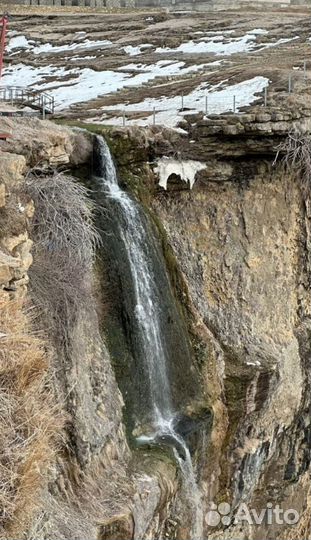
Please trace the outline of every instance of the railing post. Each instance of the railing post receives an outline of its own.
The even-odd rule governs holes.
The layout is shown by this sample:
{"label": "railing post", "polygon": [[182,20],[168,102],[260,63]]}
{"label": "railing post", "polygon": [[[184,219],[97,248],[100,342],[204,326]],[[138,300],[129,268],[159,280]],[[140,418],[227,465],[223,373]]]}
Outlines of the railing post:
{"label": "railing post", "polygon": [[42,98],[42,118],[44,121],[46,116],[45,105],[45,100],[46,99]]}
{"label": "railing post", "polygon": [[209,114],[208,113],[208,96],[209,95],[205,94],[205,115]]}
{"label": "railing post", "polygon": [[236,111],[236,97],[234,94],[233,99],[233,113],[237,112]]}
{"label": "railing post", "polygon": [[264,89],[264,106],[267,107],[267,93],[268,95],[267,89],[268,91],[267,85]]}
{"label": "railing post", "polygon": [[156,110],[154,106],[153,108],[153,125],[157,124],[156,123]]}
{"label": "railing post", "polygon": [[125,112],[123,109],[123,127],[125,127],[126,123],[126,119]]}
{"label": "railing post", "polygon": [[184,95],[182,92],[181,97],[181,110],[185,109],[184,108]]}
{"label": "railing post", "polygon": [[305,58],[304,63],[304,68],[303,66],[304,72],[304,80],[306,80],[307,76],[307,61]]}
{"label": "railing post", "polygon": [[292,82],[292,74],[289,74],[288,81],[288,93],[291,94],[293,89]]}

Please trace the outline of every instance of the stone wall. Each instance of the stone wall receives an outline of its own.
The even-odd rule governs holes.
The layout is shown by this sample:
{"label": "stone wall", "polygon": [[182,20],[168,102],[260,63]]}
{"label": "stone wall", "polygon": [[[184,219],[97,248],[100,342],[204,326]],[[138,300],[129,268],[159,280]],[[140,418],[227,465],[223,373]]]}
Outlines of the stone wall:
{"label": "stone wall", "polygon": [[155,8],[179,9],[183,10],[206,11],[229,8],[235,8],[237,4],[247,7],[253,6],[258,7],[263,4],[270,7],[277,6],[284,7],[288,5],[311,5],[311,0],[250,0],[234,2],[233,0],[15,0],[16,4],[48,6],[68,6],[120,8],[124,7],[137,8],[142,8],[146,7]]}
{"label": "stone wall", "polygon": [[30,252],[32,243],[28,236],[26,229],[26,224],[27,218],[31,217],[33,210],[31,202],[22,203],[18,193],[20,189],[19,185],[23,180],[23,176],[26,166],[26,161],[24,157],[20,155],[10,154],[1,154],[0,159],[0,174],[1,178],[0,189],[0,203],[1,215],[4,216],[3,223],[3,227],[0,239],[0,288],[5,290],[16,296],[24,295],[28,281],[28,270],[32,260]]}

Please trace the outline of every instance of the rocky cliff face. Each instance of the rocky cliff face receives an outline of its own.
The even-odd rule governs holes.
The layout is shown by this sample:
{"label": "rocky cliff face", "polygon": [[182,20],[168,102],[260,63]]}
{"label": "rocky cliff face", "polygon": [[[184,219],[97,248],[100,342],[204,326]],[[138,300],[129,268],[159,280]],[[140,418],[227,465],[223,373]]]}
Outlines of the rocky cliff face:
{"label": "rocky cliff face", "polygon": [[[297,170],[287,171],[280,161],[274,162],[276,151],[295,121],[301,131],[309,131],[309,116],[302,106],[301,111],[271,111],[263,116],[256,108],[246,115],[189,119],[182,133],[155,128],[148,130],[134,129],[106,131],[106,136],[118,165],[121,183],[140,201],[160,242],[181,318],[190,337],[192,369],[198,390],[184,396],[184,424],[204,499],[206,537],[216,538],[307,538],[310,516],[310,332],[310,200]],[[125,387],[124,372],[116,369],[114,353],[109,348],[113,332],[124,332],[121,319],[117,330],[115,316],[121,291],[111,286],[106,254],[94,267],[89,276],[92,299],[90,310],[81,305],[74,318],[69,345],[54,340],[41,317],[33,323],[44,334],[50,353],[50,367],[44,371],[46,380],[51,379],[52,398],[60,419],[52,437],[58,441],[58,454],[39,466],[49,473],[41,487],[41,507],[34,508],[33,521],[22,526],[30,538],[137,538],[167,537],[180,539],[189,537],[189,517],[182,507],[183,497],[178,469],[170,453],[164,448],[130,449],[126,435],[127,417]],[[1,295],[28,299],[32,241],[27,231],[36,217],[34,205],[25,192],[25,176],[34,166],[39,179],[51,173],[49,169],[66,167],[91,180],[92,136],[37,121],[10,121],[15,137],[3,146],[0,158],[1,186]],[[210,504],[230,503],[233,515],[243,501],[259,512],[269,504],[298,511],[300,518],[298,524],[235,524],[232,516],[221,523],[210,520]],[[189,178],[189,161],[200,164],[192,190],[180,177],[180,170]],[[167,189],[160,187],[156,166],[163,164]],[[10,527],[3,517],[3,537],[10,537]],[[19,519],[12,511],[10,524]]]}
{"label": "rocky cliff face", "polygon": [[[194,363],[200,372],[207,403],[214,410],[214,422],[210,441],[202,454],[197,456],[202,488],[208,501],[229,503],[233,511],[244,501],[259,512],[270,503],[275,507],[278,503],[284,509],[293,508],[302,516],[297,526],[282,524],[236,525],[225,520],[225,526],[206,528],[212,538],[249,538],[306,537],[311,510],[308,506],[310,453],[309,448],[309,401],[310,315],[308,245],[309,229],[309,189],[305,191],[299,172],[285,168],[280,161],[274,161],[278,147],[296,122],[301,133],[309,131],[309,112],[275,111],[264,115],[255,109],[249,114],[195,121],[184,126],[189,136],[152,131],[138,146],[145,147],[145,160],[167,164],[167,190],[158,187],[158,176],[140,175],[141,164],[135,151],[129,152],[129,139],[125,139],[127,162],[119,158],[123,180],[127,181],[129,168],[134,176],[144,176],[148,197],[137,180],[133,187],[148,206],[153,217],[160,227],[168,263],[173,271],[172,276],[193,337]],[[191,191],[181,179],[180,168],[187,177],[187,163],[198,163],[204,164]],[[121,145],[113,136],[117,160]]]}
{"label": "rocky cliff face", "polygon": [[[214,406],[225,408],[221,433],[215,432],[215,444],[221,444],[221,456],[218,470],[212,480],[206,477],[206,489],[212,490],[212,498],[237,503],[242,500],[251,501],[259,508],[265,507],[267,502],[282,502],[296,507],[298,502],[285,500],[295,496],[296,490],[291,483],[302,482],[308,478],[309,453],[308,446],[308,367],[307,352],[310,328],[306,291],[303,287],[304,262],[307,258],[300,241],[305,235],[304,209],[299,188],[293,179],[286,179],[279,169],[273,171],[267,162],[253,175],[250,170],[246,187],[235,183],[206,185],[193,191],[161,195],[154,201],[154,209],[160,217],[177,260],[182,261],[180,265],[187,290],[196,311],[194,324],[200,323],[211,338],[206,341],[206,355],[201,364],[202,375],[207,389],[215,393],[214,377],[218,380],[219,394],[213,397]],[[215,357],[215,365],[211,368],[210,356]],[[261,539],[265,533],[262,529],[256,537]],[[302,506],[307,493],[302,494]],[[296,463],[298,447],[300,458]],[[237,534],[230,529],[229,535]],[[294,183],[288,187],[288,180]],[[213,377],[208,372],[213,369]]]}
{"label": "rocky cliff face", "polygon": [[[19,467],[12,464],[9,480],[12,492],[10,500],[6,494],[5,478],[1,478],[1,537],[6,538],[27,536],[37,538],[126,538],[133,537],[134,529],[139,536],[152,537],[165,520],[166,507],[177,489],[176,469],[169,459],[129,451],[122,416],[123,399],[116,383],[102,328],[105,301],[101,302],[105,291],[100,290],[99,281],[91,271],[85,278],[92,286],[88,291],[91,300],[77,308],[70,322],[70,332],[62,334],[58,326],[55,334],[53,316],[40,314],[40,307],[36,307],[36,317],[24,330],[29,341],[39,331],[45,341],[42,347],[50,352],[40,372],[40,382],[50,388],[48,395],[35,397],[35,405],[46,413],[39,425],[32,421],[40,442],[48,445],[42,449],[35,446],[31,459],[30,473],[39,472],[40,482],[35,476],[36,484],[30,484],[29,474],[24,477]],[[9,121],[14,137],[3,145],[0,156],[1,185],[1,315],[6,324],[0,330],[7,330],[10,338],[9,351],[14,354],[17,339],[12,318],[20,319],[29,303],[36,303],[43,290],[33,287],[32,280],[37,278],[30,268],[34,258],[34,266],[43,265],[45,282],[40,282],[41,288],[51,282],[52,292],[61,304],[71,299],[63,288],[62,275],[56,283],[54,271],[48,264],[36,259],[40,253],[30,238],[33,222],[40,220],[29,194],[28,182],[30,169],[37,176],[35,182],[48,177],[54,167],[75,167],[81,163],[89,163],[92,151],[91,137],[37,121]],[[31,411],[24,401],[19,401],[19,416],[31,424]],[[1,360],[1,373],[7,374],[9,358],[5,348]],[[2,300],[8,302],[12,315],[11,319],[3,318],[6,313]],[[5,464],[7,457],[4,438],[2,442],[1,463]],[[12,387],[8,387],[7,396],[13,407],[15,395]],[[23,378],[22,367],[17,364],[17,377]],[[13,430],[16,437],[18,420],[14,419]],[[49,201],[57,214],[55,200],[50,197]],[[27,446],[22,457],[27,466]],[[68,200],[67,212],[73,209],[72,202]],[[77,278],[71,288],[79,287]],[[29,426],[29,437],[34,436]],[[1,339],[7,335],[1,332]]]}

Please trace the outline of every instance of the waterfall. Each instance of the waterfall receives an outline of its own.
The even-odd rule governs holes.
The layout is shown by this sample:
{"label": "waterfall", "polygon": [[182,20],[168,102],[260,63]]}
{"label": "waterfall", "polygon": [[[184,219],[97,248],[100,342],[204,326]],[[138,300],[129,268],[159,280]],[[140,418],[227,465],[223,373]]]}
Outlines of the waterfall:
{"label": "waterfall", "polygon": [[138,345],[141,350],[140,355],[145,361],[145,369],[147,374],[152,408],[154,435],[138,437],[142,442],[169,440],[174,449],[174,453],[182,473],[184,489],[193,515],[192,540],[203,540],[203,514],[201,496],[196,480],[189,449],[181,436],[175,431],[174,426],[177,411],[173,407],[168,367],[169,361],[167,346],[161,331],[159,293],[157,286],[157,281],[152,262],[147,249],[148,239],[139,206],[129,195],[120,188],[114,163],[108,146],[103,137],[98,136],[97,141],[99,165],[98,169],[100,190],[118,207],[118,234],[124,246],[130,271],[135,301],[134,313],[136,330],[140,337]]}
{"label": "waterfall", "polygon": [[151,394],[154,420],[159,429],[173,414],[167,371],[167,352],[161,336],[159,314],[159,309],[157,298],[156,282],[150,260],[146,252],[147,238],[136,203],[119,187],[115,167],[107,144],[104,139],[100,138],[99,142],[101,166],[103,173],[103,189],[107,191],[107,196],[116,201],[122,213],[122,224],[120,223],[119,232],[126,250],[132,278],[132,284],[135,296],[135,316],[141,339],[142,352],[147,364],[147,370],[149,381],[149,389]]}

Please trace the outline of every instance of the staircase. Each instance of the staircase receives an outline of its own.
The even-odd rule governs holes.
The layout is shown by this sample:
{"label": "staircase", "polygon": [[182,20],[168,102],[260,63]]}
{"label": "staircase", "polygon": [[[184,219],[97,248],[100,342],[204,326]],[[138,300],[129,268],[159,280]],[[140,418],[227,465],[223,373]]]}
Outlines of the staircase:
{"label": "staircase", "polygon": [[46,93],[37,93],[22,87],[9,86],[5,87],[0,87],[0,102],[9,102],[12,106],[17,105],[25,107],[29,107],[36,110],[41,112],[43,117],[47,114],[53,114],[55,108],[54,97]]}

